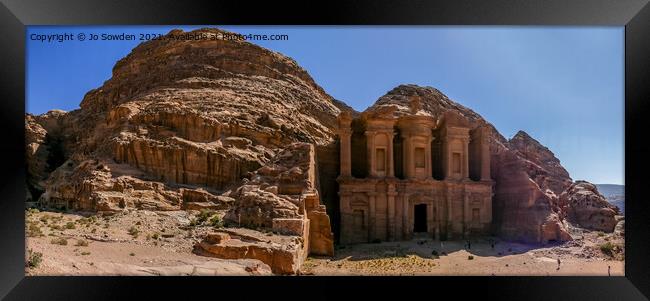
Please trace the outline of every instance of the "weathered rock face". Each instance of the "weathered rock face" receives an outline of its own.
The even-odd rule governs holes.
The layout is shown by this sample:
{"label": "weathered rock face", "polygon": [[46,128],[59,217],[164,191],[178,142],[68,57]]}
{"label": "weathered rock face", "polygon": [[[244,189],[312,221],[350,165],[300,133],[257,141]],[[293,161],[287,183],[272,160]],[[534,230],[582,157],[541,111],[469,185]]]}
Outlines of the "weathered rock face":
{"label": "weathered rock face", "polygon": [[619,213],[619,209],[607,201],[598,191],[595,185],[585,181],[576,181],[564,192],[560,196],[560,204],[566,213],[566,216],[568,220],[579,225],[584,228],[608,232],[613,232],[618,222],[615,216]]}
{"label": "weathered rock face", "polygon": [[550,150],[531,137],[523,131],[519,131],[515,136],[508,141],[510,149],[517,151],[519,156],[526,160],[526,170],[528,174],[539,186],[544,191],[551,190],[554,194],[559,195],[572,184],[572,180],[566,170],[561,166],[560,162]]}
{"label": "weathered rock face", "polygon": [[46,183],[46,190],[40,199],[42,205],[59,208],[87,211],[102,211],[113,212],[128,208],[135,208],[153,210],[179,210],[182,199],[182,190],[167,187],[164,183],[143,180],[130,176],[120,175],[119,169],[129,169],[130,167],[97,160],[86,160],[74,165],[73,160],[69,160],[51,174]]}
{"label": "weathered rock face", "polygon": [[287,236],[277,235],[270,238],[259,233],[245,229],[231,229],[207,234],[204,240],[198,243],[195,247],[194,252],[202,255],[211,256],[223,259],[256,259],[261,261],[269,266],[274,274],[294,274],[298,272],[307,255],[302,238],[294,236]]}
{"label": "weathered rock face", "polygon": [[58,110],[54,110],[39,116],[28,114],[25,117],[25,132],[27,175],[27,184],[28,196],[34,198],[27,201],[37,201],[45,189],[43,182],[49,175],[49,173],[55,169],[65,161],[65,157],[64,148],[61,141],[61,134],[59,130],[62,120],[66,113]]}
{"label": "weathered rock face", "polygon": [[[324,145],[332,142],[335,117],[341,109],[350,110],[347,106],[333,99],[314,83],[310,76],[290,58],[246,42],[230,40],[205,40],[193,41],[168,39],[143,43],[115,65],[112,77],[100,88],[90,91],[83,99],[80,109],[62,116],[58,131],[64,133],[61,137],[68,157],[78,154],[127,164],[140,170],[144,175],[161,182],[196,185],[218,190],[224,190],[236,183],[248,172],[263,166],[274,155],[277,149],[296,141],[300,141]],[[47,155],[44,151],[36,152],[37,146],[43,144],[43,132],[31,121],[26,130],[34,134],[28,142],[32,150],[29,155],[30,174],[37,178],[42,174],[43,164],[37,159]],[[224,32],[216,29],[203,29],[193,32],[205,35],[217,35]],[[169,34],[178,35],[183,31],[173,31]]]}
{"label": "weathered rock face", "polygon": [[331,230],[330,220],[326,212],[325,206],[321,205],[317,185],[317,165],[315,161],[316,150],[313,145],[305,143],[293,143],[277,153],[270,163],[247,175],[239,186],[223,194],[236,200],[231,210],[226,214],[225,219],[238,226],[246,226],[250,228],[269,228],[276,232],[288,235],[298,235],[308,242],[310,253],[322,255],[333,255],[333,234]]}

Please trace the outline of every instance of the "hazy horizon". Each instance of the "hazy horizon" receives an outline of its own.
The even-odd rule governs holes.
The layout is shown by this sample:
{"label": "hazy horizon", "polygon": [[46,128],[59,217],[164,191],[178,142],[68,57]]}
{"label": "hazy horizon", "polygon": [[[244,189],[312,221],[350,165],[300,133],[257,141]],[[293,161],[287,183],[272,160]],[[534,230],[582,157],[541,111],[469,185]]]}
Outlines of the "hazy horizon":
{"label": "hazy horizon", "polygon": [[[451,27],[429,26],[357,26],[353,27],[325,26],[216,26],[233,32],[260,34],[288,34],[289,41],[251,41],[256,44],[291,57],[312,76],[317,84],[333,97],[346,103],[358,111],[363,111],[381,96],[400,84],[415,84],[434,87],[454,100],[480,114],[508,139],[521,129],[550,149],[559,159],[574,180],[586,180],[593,183],[624,185],[624,86],[623,27],[539,27],[463,26]],[[165,33],[174,28],[190,30],[207,26],[27,26],[26,113],[41,114],[53,109],[72,110],[78,108],[85,93],[100,86],[110,78],[114,64],[142,41],[73,41],[48,43],[30,40],[31,33]]]}

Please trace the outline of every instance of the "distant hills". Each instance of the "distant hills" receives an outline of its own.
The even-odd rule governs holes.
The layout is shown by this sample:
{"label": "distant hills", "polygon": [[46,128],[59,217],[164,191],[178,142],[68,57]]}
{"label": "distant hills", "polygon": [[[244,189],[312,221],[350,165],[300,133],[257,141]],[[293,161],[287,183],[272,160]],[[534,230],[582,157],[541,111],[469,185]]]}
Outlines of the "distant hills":
{"label": "distant hills", "polygon": [[610,203],[616,206],[621,210],[621,214],[625,215],[625,185],[609,184],[596,184],[598,191],[604,196],[605,196]]}

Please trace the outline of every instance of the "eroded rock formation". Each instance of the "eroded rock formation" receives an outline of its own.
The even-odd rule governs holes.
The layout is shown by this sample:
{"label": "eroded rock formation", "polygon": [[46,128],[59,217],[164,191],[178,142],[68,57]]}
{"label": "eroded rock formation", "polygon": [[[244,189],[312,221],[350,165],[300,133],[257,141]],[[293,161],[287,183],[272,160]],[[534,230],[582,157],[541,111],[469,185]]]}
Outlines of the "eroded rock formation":
{"label": "eroded rock formation", "polygon": [[[291,218],[305,221],[307,232],[314,231],[323,241],[312,244],[328,250],[319,252],[331,254],[333,250],[329,218],[320,203],[315,176],[318,169],[315,159],[315,146],[326,146],[334,142],[334,130],[337,113],[350,108],[326,94],[301,67],[288,57],[243,41],[217,39],[187,40],[169,38],[142,43],[114,65],[112,77],[99,88],[89,91],[80,104],[80,109],[69,112],[54,111],[40,116],[26,115],[27,156],[29,177],[28,192],[46,206],[86,211],[113,212],[129,208],[153,210],[236,210],[251,227],[291,228]],[[286,147],[295,142],[307,143],[306,165],[292,169],[277,179],[276,190],[263,186],[249,189],[251,185],[242,185],[240,180],[261,168],[270,168]],[[216,29],[202,29],[193,32],[213,37],[224,32]],[[309,229],[309,220],[314,220],[315,230]],[[175,30],[168,35],[180,35],[183,31]],[[306,209],[307,200],[317,203]],[[301,199],[294,204],[288,198]]]}
{"label": "eroded rock formation", "polygon": [[604,196],[599,193],[595,185],[585,181],[576,181],[564,192],[560,196],[560,206],[562,206],[568,220],[579,225],[584,228],[608,232],[613,232],[618,222],[615,216],[619,214],[619,209],[607,201]]}

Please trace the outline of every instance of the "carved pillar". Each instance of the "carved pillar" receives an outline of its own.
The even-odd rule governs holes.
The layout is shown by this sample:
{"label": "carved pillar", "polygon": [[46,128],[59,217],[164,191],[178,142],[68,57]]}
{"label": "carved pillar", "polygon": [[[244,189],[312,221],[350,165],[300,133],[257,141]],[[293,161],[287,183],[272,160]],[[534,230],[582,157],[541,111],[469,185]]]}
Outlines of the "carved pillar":
{"label": "carved pillar", "polygon": [[410,235],[410,231],[409,222],[410,224],[409,216],[408,195],[404,194],[402,197],[402,204],[403,208],[402,213],[402,220],[403,230],[402,228],[403,235],[403,239],[407,239]]}
{"label": "carved pillar", "polygon": [[428,179],[432,178],[432,164],[433,164],[431,156],[431,144],[433,140],[432,136],[427,140],[428,142],[425,148],[425,167],[426,178]]}
{"label": "carved pillar", "polygon": [[376,237],[376,192],[369,192],[368,194],[369,206],[369,218],[368,220],[369,224],[368,228],[369,232],[369,236],[368,236],[370,241],[374,240]]}
{"label": "carved pillar", "polygon": [[463,147],[462,164],[462,179],[468,179],[469,177],[469,152],[468,150],[469,138],[464,138],[462,139]]}
{"label": "carved pillar", "polygon": [[432,234],[435,228],[434,223],[435,218],[434,217],[434,204],[432,200],[431,202],[427,204],[427,232],[430,234]]}
{"label": "carved pillar", "polygon": [[449,150],[448,136],[446,134],[443,141],[442,142],[442,162],[444,179],[446,180],[450,178],[450,174],[451,166],[450,168],[451,161],[450,157]]}
{"label": "carved pillar", "polygon": [[388,148],[386,154],[387,152],[388,161],[387,159],[388,164],[387,169],[387,176],[390,177],[394,177],[394,167],[393,148],[393,144],[394,134],[395,134],[392,130],[388,133]]}
{"label": "carved pillar", "polygon": [[440,197],[436,197],[435,201],[436,211],[435,209],[436,219],[436,226],[435,235],[436,239],[440,240],[441,227],[442,223],[442,211]]}
{"label": "carved pillar", "polygon": [[377,175],[376,172],[375,161],[376,163],[375,154],[375,148],[374,144],[375,132],[371,131],[366,131],[365,134],[367,138],[367,148],[368,166],[369,170],[368,173],[370,177],[374,177]]}
{"label": "carved pillar", "polygon": [[340,144],[340,175],[344,177],[351,177],[351,136],[352,132],[350,128],[343,128],[339,130]]}
{"label": "carved pillar", "polygon": [[403,172],[406,178],[411,178],[412,174],[410,169],[411,163],[410,148],[411,150],[410,143],[410,139],[409,135],[404,134],[406,135],[402,136],[403,152],[402,158],[403,164]]}
{"label": "carved pillar", "polygon": [[351,177],[351,136],[352,132],[351,127],[352,118],[350,112],[342,112],[338,117],[338,126],[340,141],[340,172],[341,176],[347,177]]}
{"label": "carved pillar", "polygon": [[395,219],[395,227],[394,232],[395,240],[401,240],[403,237],[403,212],[402,214],[403,208],[403,194],[401,193],[397,193],[397,195],[395,199],[395,215],[394,213]]}
{"label": "carved pillar", "polygon": [[463,234],[466,238],[469,233],[469,225],[470,221],[469,214],[469,203],[468,192],[464,190],[463,193]]}
{"label": "carved pillar", "polygon": [[353,231],[359,231],[359,229],[352,229],[353,221],[350,217],[352,212],[350,205],[350,199],[352,194],[349,192],[339,192],[340,200],[340,210],[341,220],[340,225],[341,239],[340,237],[342,243],[347,243],[351,240],[350,236]]}
{"label": "carved pillar", "polygon": [[387,213],[388,216],[387,221],[387,241],[391,241],[395,240],[395,197],[397,194],[395,190],[394,184],[388,184],[387,200],[387,204],[388,208]]}
{"label": "carved pillar", "polygon": [[481,181],[487,181],[491,180],[490,169],[490,155],[489,134],[487,128],[481,128],[481,144],[480,148],[481,156]]}
{"label": "carved pillar", "polygon": [[446,230],[447,234],[447,238],[450,239],[452,238],[452,230],[453,225],[452,220],[453,220],[452,209],[452,203],[451,192],[449,187],[447,187],[446,196],[447,216],[447,225]]}

